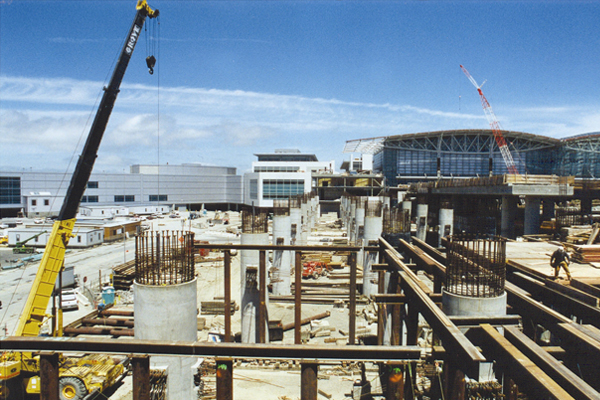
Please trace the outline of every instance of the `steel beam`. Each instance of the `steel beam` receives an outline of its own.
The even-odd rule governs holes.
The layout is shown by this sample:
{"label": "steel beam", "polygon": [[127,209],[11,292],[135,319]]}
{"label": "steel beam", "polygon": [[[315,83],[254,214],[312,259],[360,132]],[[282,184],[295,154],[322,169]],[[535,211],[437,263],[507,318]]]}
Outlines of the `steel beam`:
{"label": "steel beam", "polygon": [[357,252],[362,250],[367,251],[376,251],[380,250],[379,246],[365,246],[364,248],[359,246],[320,246],[284,245],[250,244],[199,244],[194,244],[194,249],[234,250],[232,249],[241,250],[262,250],[271,251],[275,250],[288,251],[315,252]]}
{"label": "steel beam", "polygon": [[566,400],[575,399],[564,388],[551,378],[496,330],[495,328],[488,324],[482,324],[478,330],[471,329],[472,338],[484,349],[484,353],[489,354],[504,371],[514,380],[521,390],[527,394],[529,398],[544,399],[557,399]]}
{"label": "steel beam", "polygon": [[314,362],[301,362],[301,400],[317,400],[318,392],[318,382],[317,378],[318,372],[318,363]]}
{"label": "steel beam", "polygon": [[150,400],[150,358],[146,355],[137,355],[132,357],[131,357],[133,381],[133,400]]}
{"label": "steel beam", "polygon": [[550,377],[576,399],[581,400],[585,400],[600,399],[600,393],[593,388],[577,375],[570,370],[525,335],[515,327],[509,326],[504,326],[504,336],[520,351],[544,371]]}
{"label": "steel beam", "polygon": [[[54,352],[42,352],[40,355],[40,400],[59,400],[59,367],[58,362],[59,358],[59,354]],[[3,384],[7,384],[4,381]]]}
{"label": "steel beam", "polygon": [[307,345],[297,346],[265,344],[186,342],[157,341],[132,339],[124,340],[117,340],[102,338],[87,338],[23,337],[10,336],[0,339],[0,347],[4,350],[27,351],[47,351],[89,353],[168,355],[195,356],[203,357],[207,356],[270,359],[300,359],[337,360],[366,360],[370,361],[419,360],[421,349],[417,346],[394,346],[386,347],[384,351],[376,346],[329,346]]}
{"label": "steel beam", "polygon": [[216,400],[233,400],[233,360],[230,358],[215,358],[216,368]]}
{"label": "steel beam", "polygon": [[[435,333],[442,341],[446,350],[458,357],[461,367],[466,374],[472,377],[479,377],[479,363],[485,361],[485,358],[476,348],[429,297],[422,287],[424,283],[420,281],[416,274],[403,264],[399,257],[398,253],[384,240],[380,238],[381,245],[387,247],[386,256],[388,263],[396,269],[401,277],[401,285],[406,295],[411,298],[411,307],[417,306],[419,311],[425,318],[433,329]],[[410,244],[404,242],[405,246]]]}

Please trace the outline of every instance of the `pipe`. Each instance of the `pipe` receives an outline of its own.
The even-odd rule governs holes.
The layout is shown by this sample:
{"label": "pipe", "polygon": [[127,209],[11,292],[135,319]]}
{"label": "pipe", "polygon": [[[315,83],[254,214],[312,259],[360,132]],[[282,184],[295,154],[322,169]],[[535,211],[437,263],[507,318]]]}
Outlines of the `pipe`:
{"label": "pipe", "polygon": [[[314,320],[325,318],[330,316],[330,311],[326,311],[326,312],[309,317],[300,320],[300,325],[304,325],[309,323]],[[293,322],[286,324],[282,325],[283,332],[284,331],[290,330],[292,329],[296,326],[295,322]]]}

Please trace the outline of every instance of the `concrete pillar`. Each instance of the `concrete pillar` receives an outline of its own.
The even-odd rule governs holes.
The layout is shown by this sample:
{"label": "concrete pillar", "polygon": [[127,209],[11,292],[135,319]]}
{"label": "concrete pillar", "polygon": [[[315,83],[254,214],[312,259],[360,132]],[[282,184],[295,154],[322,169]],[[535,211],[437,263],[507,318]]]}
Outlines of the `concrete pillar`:
{"label": "concrete pillar", "polygon": [[501,236],[507,238],[512,239],[516,238],[515,226],[515,222],[517,215],[517,203],[518,199],[514,196],[503,196],[502,199],[501,222]]}
{"label": "concrete pillar", "polygon": [[[240,276],[242,324],[242,343],[258,343],[258,333],[256,328],[258,321],[258,309],[260,302],[258,287],[258,267],[260,262],[258,250],[241,250],[240,255]],[[269,237],[268,233],[241,233],[241,244],[265,245],[269,245]],[[249,281],[246,277],[253,275],[253,280]],[[249,266],[253,268],[248,271]]]}
{"label": "concrete pillar", "polygon": [[441,247],[442,238],[453,234],[453,230],[454,210],[450,208],[441,208],[439,211],[439,225],[440,227],[438,243],[438,247]]}
{"label": "concrete pillar", "polygon": [[404,210],[408,210],[409,216],[409,220],[412,216],[412,201],[408,200],[404,200],[402,203],[402,209]]}
{"label": "concrete pillar", "polygon": [[[377,289],[376,281],[377,279],[377,272],[372,270],[372,264],[377,263],[378,252],[365,252],[363,266],[363,293],[366,297],[376,293]],[[370,241],[377,241],[380,236],[381,236],[383,228],[383,219],[380,211],[377,215],[372,215],[368,212],[364,220],[364,246],[368,245]],[[380,206],[378,210],[382,210]]]}
{"label": "concrete pillar", "polygon": [[290,208],[290,221],[291,229],[290,240],[291,244],[298,244],[301,239],[301,224],[302,220],[301,215],[301,208]]}
{"label": "concrete pillar", "polygon": [[419,203],[417,206],[416,212],[417,234],[417,238],[423,241],[427,240],[426,239],[426,235],[428,227],[428,222],[427,224],[428,216],[428,204],[423,204]]}
{"label": "concrete pillar", "polygon": [[[197,279],[184,283],[164,286],[142,285],[134,281],[134,310],[136,327],[135,332],[135,338],[142,340],[193,341],[197,341]],[[193,376],[191,367],[196,361],[195,357],[159,356],[152,356],[151,361],[151,368],[165,368],[167,372],[167,400],[188,399],[192,397]]]}
{"label": "concrete pillar", "polygon": [[[291,295],[290,279],[291,267],[291,255],[290,251],[275,250],[273,253],[273,261],[271,279],[272,288],[274,295]],[[273,215],[273,244],[280,245],[291,245],[291,219],[290,215]]]}
{"label": "concrete pillar", "polygon": [[355,213],[355,217],[354,232],[353,237],[355,245],[361,245],[361,241],[365,239],[365,232],[364,234],[365,226],[365,209],[364,202],[359,202],[356,206]]}
{"label": "concrete pillar", "polygon": [[524,235],[538,234],[540,226],[540,209],[541,201],[539,197],[526,196],[525,201],[524,229]]}

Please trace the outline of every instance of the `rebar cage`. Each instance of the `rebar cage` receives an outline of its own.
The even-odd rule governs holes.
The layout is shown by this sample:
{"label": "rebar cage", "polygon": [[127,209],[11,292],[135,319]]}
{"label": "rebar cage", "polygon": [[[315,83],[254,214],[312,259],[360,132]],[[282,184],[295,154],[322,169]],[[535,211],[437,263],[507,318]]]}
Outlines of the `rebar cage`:
{"label": "rebar cage", "polygon": [[289,216],[290,214],[290,200],[288,199],[274,199],[273,202],[273,214],[276,216]]}
{"label": "rebar cage", "polygon": [[448,236],[447,253],[447,264],[445,288],[448,292],[459,295],[484,298],[501,296],[504,292],[506,273],[506,239],[496,236],[481,236],[465,234]]}
{"label": "rebar cage", "polygon": [[268,216],[266,212],[262,211],[258,211],[251,209],[244,209],[241,211],[242,229],[242,233],[268,233]]}
{"label": "rebar cage", "polygon": [[173,285],[192,281],[195,277],[194,246],[194,233],[187,231],[147,231],[136,236],[135,261],[135,279],[137,283],[148,285]]}
{"label": "rebar cage", "polygon": [[410,222],[410,211],[402,209],[396,207],[390,208],[385,205],[383,212],[383,233],[391,234],[400,233],[405,233],[410,232],[411,225]]}

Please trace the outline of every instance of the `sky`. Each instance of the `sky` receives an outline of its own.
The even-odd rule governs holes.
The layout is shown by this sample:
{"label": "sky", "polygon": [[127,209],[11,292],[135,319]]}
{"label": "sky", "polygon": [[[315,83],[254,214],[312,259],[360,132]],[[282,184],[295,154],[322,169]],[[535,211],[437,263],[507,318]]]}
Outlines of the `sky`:
{"label": "sky", "polygon": [[[257,153],[270,153],[277,149],[295,149],[318,156],[321,161],[335,160],[337,168],[351,156],[343,153],[346,140],[452,129],[489,129],[476,89],[459,68],[464,65],[482,88],[503,129],[559,138],[600,131],[600,1],[205,1],[149,0],[150,6],[161,11],[158,20],[146,20],[145,30],[136,47],[127,70],[96,160],[94,172],[127,172],[132,164],[173,164],[192,163],[236,167],[239,174],[249,171]],[[0,0],[0,170],[66,171],[72,168],[88,133],[103,89],[107,83],[135,15],[135,0],[104,1],[78,0],[54,1]],[[153,76],[149,74],[144,61],[151,54],[158,59]]]}

